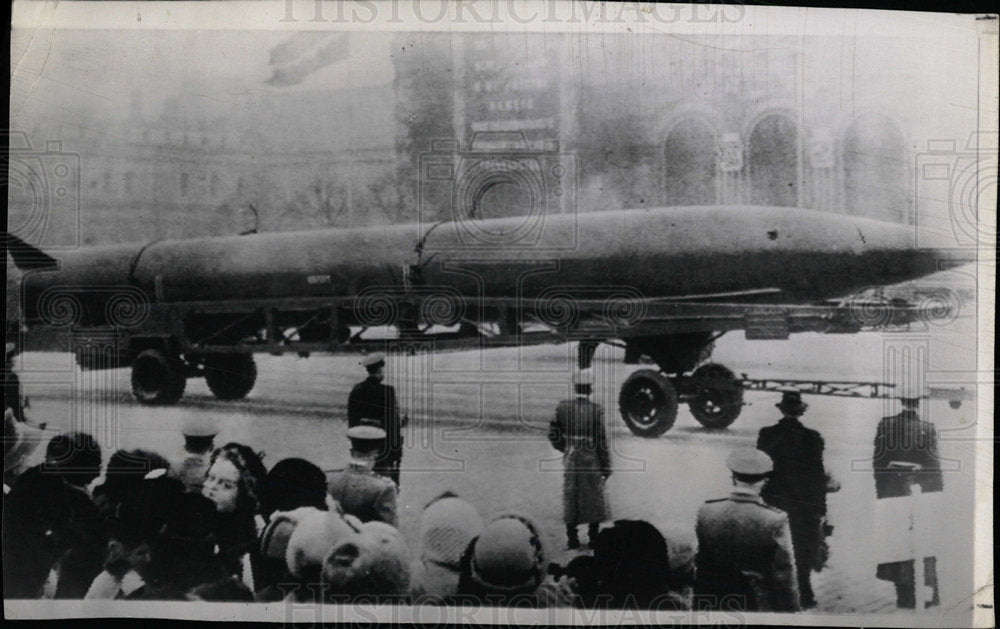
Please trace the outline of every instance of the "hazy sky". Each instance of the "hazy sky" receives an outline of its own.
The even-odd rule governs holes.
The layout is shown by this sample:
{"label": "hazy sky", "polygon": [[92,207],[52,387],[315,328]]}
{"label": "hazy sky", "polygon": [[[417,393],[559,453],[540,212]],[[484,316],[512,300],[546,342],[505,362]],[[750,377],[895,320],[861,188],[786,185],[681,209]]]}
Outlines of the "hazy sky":
{"label": "hazy sky", "polygon": [[207,100],[232,105],[262,94],[379,84],[392,81],[392,68],[389,53],[390,34],[354,35],[350,41],[350,59],[319,70],[298,86],[273,87],[264,83],[271,75],[269,50],[292,37],[292,33],[267,31],[101,30],[22,30],[12,31],[12,71],[11,118],[14,123],[23,107],[40,108],[57,115],[85,104],[117,116],[127,113],[132,91],[137,89],[143,92],[145,113],[149,116],[158,115],[164,99],[177,93],[185,85]]}
{"label": "hazy sky", "polygon": [[[197,94],[197,106],[208,112],[218,108],[236,109],[269,94],[277,95],[303,90],[319,91],[340,87],[387,84],[392,78],[393,32],[355,32],[350,37],[350,58],[317,71],[300,84],[288,87],[272,87],[265,82],[271,75],[271,49],[295,36],[294,32],[266,30],[154,30],[148,29],[86,30],[14,29],[12,35],[11,125],[17,129],[20,113],[71,123],[82,108],[89,108],[98,118],[113,121],[128,113],[131,93],[137,89],[143,93],[145,116],[158,117],[165,99],[182,91]],[[935,40],[900,37],[832,37],[830,47],[807,59],[804,89],[817,95],[830,86],[837,108],[850,110],[878,103],[890,110],[906,109],[911,132],[920,143],[928,135],[966,135],[975,125],[977,38],[944,32]],[[622,64],[637,70],[628,72],[637,90],[662,74],[664,60],[643,53],[650,39],[646,37],[600,37],[597,46],[579,47],[569,71],[592,77],[608,72],[623,73]],[[768,40],[732,36],[722,41],[726,46],[755,47]],[[519,34],[500,30],[486,37],[498,37],[514,46]],[[502,62],[509,55],[497,55]]]}

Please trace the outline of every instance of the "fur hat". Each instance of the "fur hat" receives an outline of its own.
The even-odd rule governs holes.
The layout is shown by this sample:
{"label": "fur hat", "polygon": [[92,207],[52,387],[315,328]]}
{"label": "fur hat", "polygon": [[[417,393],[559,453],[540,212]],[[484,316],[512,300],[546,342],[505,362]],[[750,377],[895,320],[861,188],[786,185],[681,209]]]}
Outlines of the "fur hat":
{"label": "fur hat", "polygon": [[469,566],[469,578],[480,588],[487,592],[505,593],[535,590],[544,578],[546,568],[544,551],[538,529],[530,520],[522,516],[510,514],[502,516],[492,521],[472,544]]}
{"label": "fur hat", "polygon": [[[338,509],[324,511],[311,507],[304,507],[291,512],[277,513],[272,517],[272,526],[279,527],[277,540],[271,540],[272,552],[278,547],[284,534],[288,534],[285,553],[286,563],[291,575],[301,580],[317,582],[325,559],[333,547],[342,540],[358,534],[362,524],[356,517],[344,514]],[[280,522],[291,522],[295,525],[289,534],[287,526],[283,526]]]}
{"label": "fur hat", "polygon": [[407,546],[399,533],[394,527],[380,521],[372,521],[362,524],[360,533],[338,543],[326,557],[323,568],[322,581],[328,593],[333,596],[386,595],[403,595],[409,591],[409,554]]}

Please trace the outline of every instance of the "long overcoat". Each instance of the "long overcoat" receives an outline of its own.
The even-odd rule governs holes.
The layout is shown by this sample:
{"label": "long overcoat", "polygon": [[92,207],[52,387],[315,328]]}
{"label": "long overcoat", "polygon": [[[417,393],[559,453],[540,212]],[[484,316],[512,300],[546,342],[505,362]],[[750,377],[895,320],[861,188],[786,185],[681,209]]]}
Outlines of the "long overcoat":
{"label": "long overcoat", "polygon": [[569,525],[600,522],[611,519],[604,488],[604,481],[611,472],[610,456],[601,406],[581,396],[574,399],[561,402],[551,423],[548,437],[553,446],[563,453],[564,467],[563,501],[564,507],[564,522]]}

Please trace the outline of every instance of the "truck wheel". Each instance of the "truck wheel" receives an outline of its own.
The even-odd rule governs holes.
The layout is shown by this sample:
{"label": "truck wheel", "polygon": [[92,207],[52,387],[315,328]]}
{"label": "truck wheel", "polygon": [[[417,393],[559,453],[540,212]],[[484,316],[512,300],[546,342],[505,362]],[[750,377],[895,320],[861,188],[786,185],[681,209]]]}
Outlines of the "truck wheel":
{"label": "truck wheel", "polygon": [[252,354],[232,354],[208,357],[204,366],[206,382],[209,388],[218,399],[225,400],[243,399],[253,388],[258,373]]}
{"label": "truck wheel", "polygon": [[690,411],[697,421],[708,429],[722,429],[731,425],[741,413],[743,405],[743,387],[730,369],[718,364],[711,363],[699,367],[690,378],[696,389],[696,394],[689,402]]}
{"label": "truck wheel", "polygon": [[176,403],[183,395],[186,383],[186,379],[183,373],[183,365],[178,358],[166,355],[158,349],[148,349],[141,352],[133,362],[131,376],[131,389],[134,397],[141,403],[145,405],[168,405]]}
{"label": "truck wheel", "polygon": [[622,385],[619,398],[619,409],[622,417],[629,429],[636,435],[649,438],[659,437],[673,426],[676,419],[678,408],[678,395],[673,385],[667,377],[658,371],[650,369],[641,369],[631,374]]}

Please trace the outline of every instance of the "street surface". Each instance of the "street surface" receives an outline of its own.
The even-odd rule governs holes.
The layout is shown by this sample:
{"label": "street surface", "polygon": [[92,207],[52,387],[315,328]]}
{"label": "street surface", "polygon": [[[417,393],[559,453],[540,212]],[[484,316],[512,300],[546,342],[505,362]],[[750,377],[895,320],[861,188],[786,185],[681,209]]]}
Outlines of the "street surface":
{"label": "street surface", "polygon": [[[546,429],[558,401],[571,395],[570,374],[576,346],[562,345],[389,358],[386,382],[395,385],[410,422],[406,429],[400,500],[400,529],[415,546],[423,505],[449,488],[476,505],[486,518],[512,510],[535,518],[545,533],[550,560],[568,562],[561,516],[561,460],[546,440]],[[16,361],[30,403],[29,416],[57,428],[90,431],[103,444],[105,460],[116,448],[148,447],[170,456],[181,447],[180,425],[194,413],[215,418],[222,427],[216,445],[237,440],[264,452],[267,467],[286,457],[303,457],[329,470],[347,463],[345,408],[349,389],[364,376],[356,356],[257,356],[259,375],[256,387],[245,401],[216,401],[202,380],[189,380],[186,394],[177,406],[151,408],[138,405],[129,394],[129,371],[80,372],[69,354],[30,353]],[[747,392],[743,414],[728,430],[712,432],[701,428],[682,404],[675,426],[658,440],[633,437],[617,414],[619,384],[637,367],[621,364],[621,350],[602,345],[594,362],[596,399],[604,406],[616,471],[606,485],[614,518],[643,518],[662,528],[678,558],[694,551],[694,517],[702,501],[727,495],[730,481],[723,460],[733,448],[754,444],[759,429],[778,420],[778,392]],[[871,463],[873,437],[879,417],[899,411],[892,401],[809,396],[804,423],[820,431],[826,442],[826,466],[844,487],[828,501],[833,526],[830,567],[812,577],[820,612],[895,611],[892,584],[874,578],[881,551],[908,533],[877,526]],[[929,382],[957,382],[971,389],[975,336],[962,321],[928,334],[801,335],[779,342],[746,342],[740,332],[719,339],[713,360],[751,377],[823,378],[841,380],[886,380],[885,348],[905,343],[928,344]],[[974,401],[954,411],[945,401],[933,400],[921,412],[936,422],[945,469],[945,493],[930,497],[931,514],[918,523],[936,546],[924,554],[937,556],[942,605],[967,609],[971,580],[974,475],[972,468]]]}

